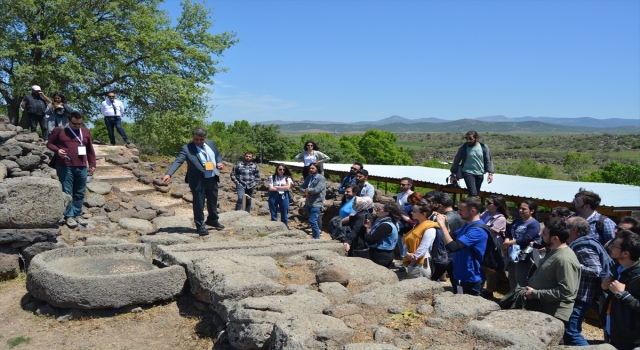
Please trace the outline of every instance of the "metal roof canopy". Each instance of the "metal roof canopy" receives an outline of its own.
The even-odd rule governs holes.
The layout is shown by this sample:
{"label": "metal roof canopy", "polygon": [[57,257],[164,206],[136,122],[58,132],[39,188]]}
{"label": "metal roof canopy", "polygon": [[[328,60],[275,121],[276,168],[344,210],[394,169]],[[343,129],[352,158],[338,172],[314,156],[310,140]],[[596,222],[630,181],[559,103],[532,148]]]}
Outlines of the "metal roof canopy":
{"label": "metal roof canopy", "polygon": [[[640,186],[585,182],[578,182],[544,179],[501,174],[494,174],[493,183],[488,184],[486,178],[479,193],[479,197],[486,198],[494,194],[503,196],[506,200],[517,202],[526,199],[535,200],[537,204],[547,207],[562,206],[569,206],[578,190],[582,188],[595,192],[601,197],[601,204],[598,211],[604,214],[619,217],[631,214],[631,210],[640,210]],[[413,179],[415,186],[424,187],[455,194],[466,194],[467,192],[464,181],[460,181],[461,188],[455,188],[445,187],[447,178],[450,174],[450,170],[415,166],[383,165],[364,164],[364,168],[368,171],[370,180],[388,182],[398,182],[401,177],[409,177]],[[347,175],[352,164],[323,164],[325,174]],[[284,162],[272,161],[271,164],[282,163],[295,169],[303,169],[302,162]]]}

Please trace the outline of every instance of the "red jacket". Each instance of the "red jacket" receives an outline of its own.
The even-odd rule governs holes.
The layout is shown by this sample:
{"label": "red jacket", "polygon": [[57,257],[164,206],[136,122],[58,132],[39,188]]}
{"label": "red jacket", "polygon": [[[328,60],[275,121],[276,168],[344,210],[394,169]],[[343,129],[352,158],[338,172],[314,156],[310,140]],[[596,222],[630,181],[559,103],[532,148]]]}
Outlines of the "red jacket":
{"label": "red jacket", "polygon": [[[85,127],[81,127],[76,133],[79,138],[81,129],[82,135],[82,145],[86,147],[86,155],[80,156],[78,154],[78,148],[80,144],[79,140],[74,135],[68,126],[58,126],[51,132],[46,146],[56,154],[56,166],[87,166],[87,160],[90,168],[96,168],[96,159],[91,136],[89,129]],[[71,161],[68,160],[64,157],[60,157],[57,152],[61,149],[65,150]],[[63,128],[61,132],[59,128]]]}

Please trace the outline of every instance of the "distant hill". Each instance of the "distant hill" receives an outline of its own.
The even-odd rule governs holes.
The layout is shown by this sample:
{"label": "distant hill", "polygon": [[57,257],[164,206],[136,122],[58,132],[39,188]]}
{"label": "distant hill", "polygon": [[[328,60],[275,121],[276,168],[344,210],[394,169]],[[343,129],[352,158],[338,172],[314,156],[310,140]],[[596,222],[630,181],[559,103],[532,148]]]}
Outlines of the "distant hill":
{"label": "distant hill", "polygon": [[[454,121],[434,122],[416,122],[410,123],[396,122],[377,124],[382,121],[366,123],[317,123],[313,122],[279,123],[282,132],[291,133],[309,133],[326,132],[335,133],[364,132],[370,129],[380,129],[398,133],[421,132],[465,132],[472,129],[481,132],[514,133],[598,133],[625,134],[640,134],[640,126],[630,126],[600,127],[565,125],[555,124],[537,121],[503,122],[491,122],[472,119],[462,119]],[[401,120],[405,118],[395,116],[393,120]],[[386,118],[381,121],[390,120]]]}
{"label": "distant hill", "polygon": [[627,126],[633,126],[640,127],[640,118],[636,119],[608,118],[610,119],[598,119],[586,117],[582,118],[563,118],[541,117],[533,117],[527,116],[523,117],[511,118],[500,115],[495,116],[486,116],[475,118],[477,120],[491,122],[515,122],[536,121],[551,124],[558,124],[568,126],[583,126],[599,128],[607,128]]}

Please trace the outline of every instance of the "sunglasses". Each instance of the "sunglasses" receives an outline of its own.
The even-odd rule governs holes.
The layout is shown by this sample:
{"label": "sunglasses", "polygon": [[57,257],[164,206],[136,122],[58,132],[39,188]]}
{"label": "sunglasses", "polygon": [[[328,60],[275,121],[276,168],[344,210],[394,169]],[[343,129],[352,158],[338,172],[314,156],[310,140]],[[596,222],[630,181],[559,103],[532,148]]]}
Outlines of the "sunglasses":
{"label": "sunglasses", "polygon": [[381,207],[377,207],[373,209],[376,211],[380,211],[383,209]]}
{"label": "sunglasses", "polygon": [[495,202],[491,201],[487,201],[487,203],[485,204],[490,205],[495,205]]}
{"label": "sunglasses", "polygon": [[286,169],[282,168],[280,168],[276,170],[280,171],[284,171]]}
{"label": "sunglasses", "polygon": [[410,184],[402,184],[401,182],[400,186],[404,186],[402,187],[406,186],[410,186]]}

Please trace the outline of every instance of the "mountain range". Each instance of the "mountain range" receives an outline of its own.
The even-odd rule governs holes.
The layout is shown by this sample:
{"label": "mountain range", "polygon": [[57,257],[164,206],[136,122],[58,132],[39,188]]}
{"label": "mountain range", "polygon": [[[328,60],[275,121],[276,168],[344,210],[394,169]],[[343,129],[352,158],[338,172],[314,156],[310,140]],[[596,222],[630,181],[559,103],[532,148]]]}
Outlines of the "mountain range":
{"label": "mountain range", "polygon": [[512,132],[531,133],[601,133],[624,134],[640,134],[640,119],[632,119],[612,118],[608,119],[578,118],[526,117],[511,118],[500,115],[479,117],[474,119],[447,120],[434,118],[407,119],[396,115],[376,121],[365,121],[349,123],[305,120],[297,122],[275,120],[273,121],[261,122],[261,124],[276,124],[281,126],[281,131],[291,133],[336,132],[336,133],[361,132],[371,129],[379,129],[394,132],[465,132],[472,129],[482,132],[491,132],[508,133]]}

